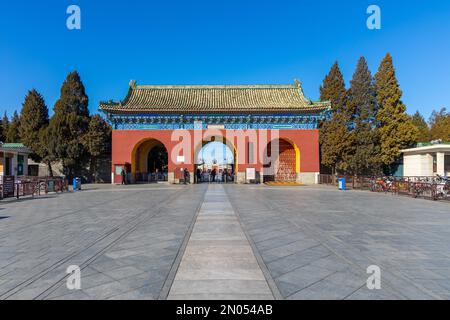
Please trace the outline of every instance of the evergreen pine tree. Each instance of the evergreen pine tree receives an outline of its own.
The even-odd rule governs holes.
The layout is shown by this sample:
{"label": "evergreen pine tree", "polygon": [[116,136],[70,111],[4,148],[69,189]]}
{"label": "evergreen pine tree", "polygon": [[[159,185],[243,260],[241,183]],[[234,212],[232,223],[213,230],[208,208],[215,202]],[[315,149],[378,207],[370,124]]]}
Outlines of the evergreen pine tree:
{"label": "evergreen pine tree", "polygon": [[339,172],[345,172],[349,169],[350,149],[352,145],[351,136],[349,129],[350,115],[346,108],[347,98],[347,94],[343,77],[337,62],[332,67],[329,73],[324,79],[323,84],[320,88],[320,99],[324,101],[330,101],[332,108],[332,114],[330,118],[322,123],[320,127],[320,140],[321,160],[322,164],[332,169],[333,174]]}
{"label": "evergreen pine tree", "polygon": [[93,182],[97,182],[98,170],[98,161],[101,156],[105,156],[110,150],[111,134],[111,128],[107,122],[103,118],[98,115],[94,115],[91,119],[89,123],[89,128],[87,133],[84,138],[85,144],[90,156],[90,162],[89,166],[90,176],[92,178]]}
{"label": "evergreen pine tree", "polygon": [[412,122],[417,129],[418,131],[417,142],[429,142],[431,139],[430,133],[430,129],[427,123],[424,118],[420,113],[418,110],[412,117]]}
{"label": "evergreen pine tree", "polygon": [[39,156],[41,157],[41,161],[47,164],[49,176],[52,177],[53,175],[52,163],[57,161],[56,155],[54,154],[50,148],[50,147],[54,141],[52,141],[52,137],[50,132],[50,128],[48,125],[47,127],[43,127],[39,132],[39,143],[41,147],[39,151]]}
{"label": "evergreen pine tree", "polygon": [[351,81],[351,86],[348,92],[348,109],[352,114],[352,140],[354,144],[352,149],[351,162],[351,172],[358,175],[367,175],[379,172],[380,165],[378,159],[378,155],[379,149],[377,143],[376,133],[374,129],[374,125],[376,113],[376,103],[375,90],[372,76],[364,57],[361,57],[358,62],[356,70]]}
{"label": "evergreen pine tree", "polygon": [[4,142],[5,140],[5,131],[4,129],[3,120],[0,120],[0,142]]}
{"label": "evergreen pine tree", "polygon": [[9,125],[9,119],[7,115],[7,112],[5,111],[4,115],[1,121],[2,133],[0,139],[1,142],[6,142],[7,138],[7,136]]}
{"label": "evergreen pine tree", "polygon": [[83,142],[84,136],[88,130],[89,122],[88,98],[78,73],[75,71],[69,74],[62,85],[60,98],[56,103],[54,107],[54,114],[51,119],[49,125],[49,130],[45,135],[49,148],[50,157],[62,161],[65,173],[70,179],[77,175],[81,175],[88,159],[88,153]]}
{"label": "evergreen pine tree", "polygon": [[17,143],[21,142],[20,135],[20,119],[19,114],[15,110],[11,121],[10,123],[9,123],[6,135],[6,142],[13,143]]}
{"label": "evergreen pine tree", "polygon": [[338,64],[338,62],[335,62],[332,67],[328,74],[325,78],[320,88],[320,96],[321,100],[326,100],[331,102],[332,112],[335,113],[342,113],[346,110],[347,94],[345,87],[345,84],[343,76]]}
{"label": "evergreen pine tree", "polygon": [[385,166],[391,165],[398,159],[401,154],[401,150],[408,147],[417,140],[417,129],[413,124],[410,117],[405,112],[406,108],[401,100],[402,94],[395,72],[391,55],[388,53],[381,63],[375,77],[375,83],[377,98],[379,109],[377,115],[378,131],[380,142],[380,159]]}
{"label": "evergreen pine tree", "polygon": [[446,112],[446,108],[442,108],[439,112],[433,111],[430,121],[431,126],[430,133],[432,140],[441,140],[444,142],[450,142],[450,112]]}
{"label": "evergreen pine tree", "polygon": [[20,120],[21,118],[20,125],[21,141],[29,148],[35,152],[30,156],[34,161],[39,162],[43,159],[41,155],[46,152],[41,149],[47,147],[41,144],[40,137],[41,130],[45,129],[48,125],[49,120],[48,109],[42,96],[34,89],[29,91],[22,106]]}

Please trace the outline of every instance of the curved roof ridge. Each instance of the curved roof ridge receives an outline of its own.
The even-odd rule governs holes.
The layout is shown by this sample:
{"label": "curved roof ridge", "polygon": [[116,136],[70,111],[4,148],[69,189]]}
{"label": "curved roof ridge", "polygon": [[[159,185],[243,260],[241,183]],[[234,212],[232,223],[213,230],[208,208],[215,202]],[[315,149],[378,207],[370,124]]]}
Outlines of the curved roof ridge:
{"label": "curved roof ridge", "polygon": [[148,112],[155,113],[186,113],[193,112],[200,113],[223,112],[248,112],[252,113],[259,112],[317,112],[324,111],[329,107],[327,103],[315,103],[305,97],[300,81],[296,80],[292,85],[281,84],[275,85],[271,84],[243,85],[137,85],[135,80],[131,80],[127,95],[123,101],[117,102],[100,103],[100,109],[112,113]]}
{"label": "curved roof ridge", "polygon": [[218,85],[136,85],[135,90],[150,89],[296,89],[297,87],[296,85],[284,84],[261,84],[247,85],[243,84],[239,85],[222,85],[216,84]]}

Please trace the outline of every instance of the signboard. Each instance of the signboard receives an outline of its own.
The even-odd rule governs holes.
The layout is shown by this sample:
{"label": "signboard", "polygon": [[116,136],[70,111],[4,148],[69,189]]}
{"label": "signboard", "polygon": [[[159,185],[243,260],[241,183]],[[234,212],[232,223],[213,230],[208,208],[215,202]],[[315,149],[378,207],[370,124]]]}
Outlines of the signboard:
{"label": "signboard", "polygon": [[3,176],[3,197],[5,198],[14,197],[15,181],[15,180],[14,176]]}
{"label": "signboard", "polygon": [[55,190],[55,184],[53,180],[49,180],[48,183],[48,192],[54,192]]}
{"label": "signboard", "polygon": [[255,180],[256,178],[256,172],[255,168],[247,168],[246,171],[246,179],[249,180]]}
{"label": "signboard", "polygon": [[225,129],[225,126],[223,125],[208,125],[208,127],[207,125],[208,129],[219,129],[217,130]]}
{"label": "signboard", "polygon": [[274,124],[271,126],[275,129],[294,129],[294,126],[293,125],[283,124]]}
{"label": "signboard", "polygon": [[120,175],[122,174],[123,166],[119,165],[116,165],[115,168],[115,173],[116,175]]}
{"label": "signboard", "polygon": [[183,156],[177,156],[177,162],[180,163],[184,163],[185,161],[185,157]]}

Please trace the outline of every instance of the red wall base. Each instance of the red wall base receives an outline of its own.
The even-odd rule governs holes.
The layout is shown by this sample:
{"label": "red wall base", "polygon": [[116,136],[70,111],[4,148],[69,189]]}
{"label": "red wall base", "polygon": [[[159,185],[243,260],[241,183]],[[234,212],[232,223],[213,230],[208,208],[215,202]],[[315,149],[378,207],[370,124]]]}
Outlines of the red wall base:
{"label": "red wall base", "polygon": [[[114,177],[114,183],[120,183],[122,177],[115,171],[116,165],[132,164],[137,147],[144,142],[153,139],[160,141],[166,148],[168,152],[168,162],[169,172],[173,173],[177,169],[181,167],[186,168],[192,173],[195,168],[194,161],[196,152],[200,151],[202,144],[202,140],[210,141],[209,136],[214,135],[220,139],[227,138],[228,145],[236,150],[237,156],[237,164],[238,172],[245,172],[247,168],[254,168],[258,171],[262,171],[264,161],[260,156],[263,145],[265,149],[269,141],[278,138],[287,140],[297,147],[300,152],[300,173],[312,173],[319,172],[320,168],[319,159],[319,134],[318,130],[291,130],[261,131],[255,130],[250,135],[248,131],[216,130],[204,130],[202,133],[192,130],[113,130],[112,137],[112,170]],[[248,163],[248,142],[251,140],[256,146],[256,153],[254,156],[255,163]],[[185,163],[177,163],[177,156],[185,156]]]}

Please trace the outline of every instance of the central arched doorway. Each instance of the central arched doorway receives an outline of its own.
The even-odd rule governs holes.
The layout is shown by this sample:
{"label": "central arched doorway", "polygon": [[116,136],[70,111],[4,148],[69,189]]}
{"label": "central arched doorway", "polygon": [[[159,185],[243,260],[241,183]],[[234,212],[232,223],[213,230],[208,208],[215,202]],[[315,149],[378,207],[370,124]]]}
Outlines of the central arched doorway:
{"label": "central arched doorway", "polygon": [[[270,182],[274,181],[279,182],[296,182],[298,173],[300,172],[300,154],[298,148],[292,143],[285,139],[277,139],[270,142],[267,146],[266,154],[267,156],[264,167],[264,182]],[[272,154],[277,152],[279,154]],[[278,144],[275,146],[272,144]]]}
{"label": "central arched doorway", "polygon": [[168,181],[168,152],[163,143],[155,139],[149,139],[142,142],[136,146],[132,165],[132,172],[136,183],[145,183],[161,181]]}
{"label": "central arched doorway", "polygon": [[235,181],[235,173],[236,167],[235,158],[235,151],[224,141],[216,141],[207,141],[203,142],[202,147],[196,152],[195,161],[195,183],[231,183]]}

